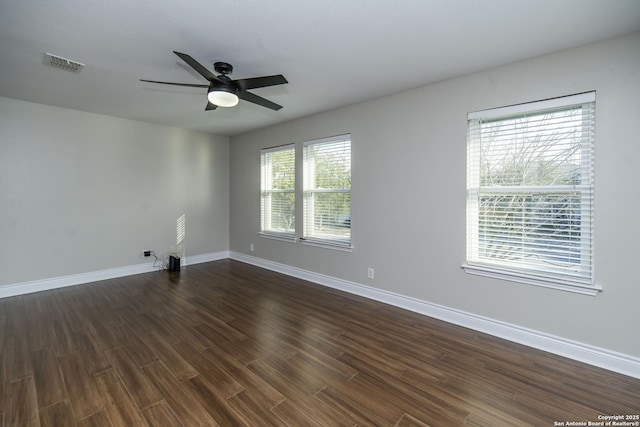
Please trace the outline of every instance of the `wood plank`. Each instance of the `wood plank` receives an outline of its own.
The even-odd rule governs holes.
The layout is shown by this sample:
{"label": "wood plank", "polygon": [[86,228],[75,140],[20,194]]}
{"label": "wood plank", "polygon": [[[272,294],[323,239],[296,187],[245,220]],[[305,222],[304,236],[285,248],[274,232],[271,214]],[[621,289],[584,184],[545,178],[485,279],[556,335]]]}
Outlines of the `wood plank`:
{"label": "wood plank", "polygon": [[[268,382],[257,375],[238,361],[234,359],[225,357],[217,353],[210,349],[201,352],[209,358],[217,368],[222,370],[234,379],[233,380],[240,384],[242,388],[252,395],[253,399],[260,399],[264,405],[270,408],[285,400],[285,396]],[[203,375],[207,379],[207,375]]]}
{"label": "wood plank", "polygon": [[129,355],[141,366],[157,361],[159,359],[154,352],[142,339],[142,337],[137,334],[126,324],[112,326],[113,333],[117,336],[120,343],[127,348]]}
{"label": "wood plank", "polygon": [[383,372],[396,378],[400,377],[406,368],[406,365],[399,361],[390,354],[382,350],[376,351],[380,344],[370,342],[363,344],[364,339],[360,337],[355,338],[346,334],[337,338],[343,347],[344,353],[337,359],[359,371],[364,370],[370,372]]}
{"label": "wood plank", "polygon": [[326,384],[348,380],[358,373],[358,371],[349,366],[344,364],[338,360],[324,359],[321,361],[303,352],[300,352],[293,356],[286,359],[287,364],[299,372],[305,373],[316,378]]}
{"label": "wood plank", "polygon": [[457,408],[464,409],[470,412],[470,416],[465,420],[494,420],[487,424],[506,425],[517,425],[523,422],[502,410],[500,402],[505,402],[508,407],[516,395],[504,387],[497,387],[488,383],[478,384],[474,381],[468,381],[468,375],[461,371],[458,375],[447,375],[446,379],[434,374],[433,369],[427,372],[410,369],[402,376],[401,380],[418,390],[428,390],[436,393],[441,396],[446,396]]}
{"label": "wood plank", "polygon": [[241,342],[233,342],[229,340],[223,335],[219,334],[215,329],[207,327],[205,324],[198,324],[192,328],[204,336],[214,344],[208,349],[211,351],[215,351],[224,353],[228,355],[228,357],[241,361],[241,363],[246,364],[256,359],[255,355],[242,347]]}
{"label": "wood plank", "polygon": [[102,322],[94,322],[87,328],[91,333],[97,340],[99,347],[104,351],[123,346],[119,338],[114,331],[114,328],[101,323]]}
{"label": "wood plank", "polygon": [[51,406],[40,410],[39,417],[40,415],[40,423],[41,427],[57,427],[66,426],[72,427],[77,425],[73,417],[69,403],[66,400]]}
{"label": "wood plank", "polygon": [[238,381],[234,379],[231,373],[225,369],[225,365],[218,364],[214,359],[207,357],[190,344],[186,342],[182,342],[175,345],[174,347],[179,354],[184,357],[197,372],[211,383],[215,384],[220,393],[223,397],[227,398],[243,390],[243,386]]}
{"label": "wood plank", "polygon": [[[176,344],[179,342],[187,342],[201,351],[215,344],[205,337],[190,326],[182,322],[182,318],[177,316],[166,318],[163,319],[163,324],[166,329],[172,331],[179,339],[171,344]],[[193,321],[196,321],[194,317]]]}
{"label": "wood plank", "polygon": [[79,420],[100,411],[104,406],[96,385],[93,379],[86,370],[85,366],[80,354],[76,353],[72,353],[58,358],[58,362],[66,387],[75,418]]}
{"label": "wood plank", "polygon": [[38,401],[39,408],[45,408],[51,405],[61,402],[66,399],[66,391],[63,379],[60,374],[60,370],[56,359],[52,349],[45,348],[31,352],[31,358],[34,370],[34,378]]}
{"label": "wood plank", "polygon": [[253,399],[251,395],[245,391],[242,391],[227,399],[228,404],[233,408],[236,413],[241,413],[247,420],[250,426],[273,427],[287,427],[288,425],[280,418],[272,412],[270,407],[262,404],[262,401]]}
{"label": "wood plank", "polygon": [[324,422],[316,419],[313,415],[308,414],[300,409],[300,407],[295,403],[289,400],[285,400],[272,409],[272,412],[285,422],[288,426],[299,426],[320,427],[324,427],[328,425],[334,425],[332,424],[324,424]]}
{"label": "wood plank", "polygon": [[107,355],[119,376],[122,380],[128,392],[139,410],[162,401],[162,397],[158,390],[149,380],[140,367],[124,347],[106,351]]}
{"label": "wood plank", "polygon": [[52,337],[56,354],[58,357],[66,355],[76,351],[73,332],[65,320],[54,320],[50,325]]}
{"label": "wood plank", "polygon": [[24,339],[24,335],[20,336],[14,335],[5,336],[5,345],[4,360],[6,372],[6,377],[5,381],[10,382],[21,380],[32,375],[33,374],[33,370],[27,341]]}
{"label": "wood plank", "polygon": [[317,394],[318,398],[330,406],[334,407],[336,411],[345,412],[352,415],[355,419],[368,420],[375,421],[372,423],[364,422],[363,425],[393,425],[405,412],[392,403],[394,402],[389,400],[385,390],[381,391],[358,382],[352,380],[333,387],[328,387],[322,390]]}
{"label": "wood plank", "polygon": [[83,328],[90,323],[83,313],[81,308],[79,307],[80,303],[74,300],[69,298],[66,304],[64,304],[65,308],[63,312],[64,314],[64,319],[67,325],[72,332],[77,332]]}
{"label": "wood plank", "polygon": [[105,410],[102,410],[98,412],[79,421],[78,420],[77,426],[80,427],[121,427],[116,425],[112,424]]}
{"label": "wood plank", "polygon": [[[0,352],[0,414],[4,413],[5,409],[5,368],[4,361],[5,357],[3,352]],[[0,341],[4,338],[0,336]]]}
{"label": "wood plank", "polygon": [[219,425],[224,426],[241,426],[252,427],[251,422],[240,412],[235,411],[233,407],[221,396],[215,386],[211,384],[200,376],[198,376],[183,383],[192,393],[200,403],[205,410],[212,416]]}
{"label": "wood plank", "polygon": [[144,330],[143,335],[154,331],[164,338],[168,342],[172,345],[184,340],[180,333],[176,331],[172,324],[165,317],[157,315],[155,308],[153,308],[146,312],[138,314],[136,319],[133,320],[143,327]]}
{"label": "wood plank", "polygon": [[80,354],[82,354],[87,370],[91,375],[107,369],[111,368],[111,364],[105,353],[106,347],[105,349],[103,343],[96,335],[97,333],[94,328],[85,328],[75,334],[75,344]]}
{"label": "wood plank", "polygon": [[185,381],[200,374],[194,367],[158,334],[154,332],[152,332],[144,336],[144,339],[147,345],[154,351],[156,355],[179,381]]}
{"label": "wood plank", "polygon": [[160,392],[169,405],[186,426],[195,426],[206,425],[217,426],[218,424],[193,397],[187,388],[178,382],[161,362],[157,362],[148,365],[143,368],[144,371],[154,385]]}
{"label": "wood plank", "polygon": [[55,291],[53,292],[39,292],[35,294],[37,306],[43,314],[42,317],[50,321],[59,320],[63,317],[62,311],[55,296]]}
{"label": "wood plank", "polygon": [[27,322],[29,323],[28,330],[28,340],[29,344],[28,346],[29,350],[35,350],[50,347],[51,345],[50,330],[49,325],[51,320],[45,319],[32,319]]}
{"label": "wood plank", "polygon": [[[297,413],[303,419],[312,419],[317,421],[321,425],[344,426],[350,426],[355,425],[355,420],[350,416],[340,412],[299,388],[301,381],[296,377],[289,377],[287,373],[274,368],[271,364],[257,360],[246,366],[251,370],[282,393],[287,399],[280,403],[273,411],[281,418],[290,424],[297,425],[298,419],[289,418],[293,413]],[[314,383],[311,388],[316,388]],[[292,405],[296,408],[294,412]]]}
{"label": "wood plank", "polygon": [[138,313],[134,311],[129,307],[125,307],[123,308],[118,308],[117,312],[121,319],[138,334],[143,335],[152,331],[156,331],[158,329],[156,325],[147,318],[148,317],[142,316],[146,313]]}
{"label": "wood plank", "polygon": [[7,320],[7,316],[5,306],[5,299],[0,298],[0,356],[4,351],[4,338],[8,333],[6,329]]}
{"label": "wood plank", "polygon": [[22,295],[18,296],[10,297],[4,300],[4,312],[6,316],[6,323],[5,328],[7,336],[10,335],[25,336],[27,333],[27,319],[24,301],[25,297]]}
{"label": "wood plank", "polygon": [[[90,299],[88,304],[86,304],[81,308],[81,312],[84,318],[89,322],[94,323],[99,322],[107,326],[113,326],[122,324],[123,320],[117,311],[107,303],[99,300],[94,295],[94,298]],[[96,295],[92,290],[91,294]]]}
{"label": "wood plank", "polygon": [[468,408],[460,408],[455,406],[447,395],[440,395],[430,390],[417,389],[401,381],[385,377],[381,371],[376,377],[364,373],[360,373],[349,381],[355,383],[360,383],[363,388],[373,391],[384,398],[388,403],[420,419],[429,420],[434,424],[441,425],[463,425],[465,418],[469,415]]}
{"label": "wood plank", "polygon": [[5,427],[35,427],[40,426],[38,407],[35,385],[32,377],[28,377],[17,381],[6,384],[6,397],[7,401],[6,405],[5,422]]}
{"label": "wood plank", "polygon": [[185,427],[172,409],[164,400],[143,410],[142,413],[146,420],[149,426],[168,427]]}
{"label": "wood plank", "polygon": [[114,369],[109,369],[99,373],[94,376],[99,392],[105,405],[105,409],[112,423],[117,426],[139,426],[146,427],[147,425],[135,406],[128,393]]}
{"label": "wood plank", "polygon": [[[194,326],[195,329],[200,330],[200,329],[204,330],[209,331],[215,335],[213,336],[222,336],[227,340],[231,342],[239,342],[243,341],[247,339],[247,335],[238,330],[226,323],[216,319],[215,321],[213,320]],[[208,335],[203,333],[206,337]]]}
{"label": "wood plank", "polygon": [[405,414],[398,422],[395,426],[396,427],[430,427],[428,424],[424,423],[408,414]]}
{"label": "wood plank", "polygon": [[[357,425],[368,426],[380,426],[391,425],[388,421],[374,412],[368,407],[357,402],[357,400],[353,400],[350,393],[343,394],[338,392],[330,387],[327,387],[314,395],[323,402],[337,411],[350,416],[356,421]],[[395,412],[388,417],[391,419],[395,416]]]}
{"label": "wood plank", "polygon": [[[268,365],[268,371],[273,373],[286,380],[287,385],[294,389],[302,392],[308,395],[313,395],[322,389],[327,386],[327,381],[318,375],[314,375],[299,369],[299,367],[289,363],[289,360],[285,360],[275,357],[264,358],[252,363],[250,366],[259,365]],[[254,372],[258,372],[256,369]]]}

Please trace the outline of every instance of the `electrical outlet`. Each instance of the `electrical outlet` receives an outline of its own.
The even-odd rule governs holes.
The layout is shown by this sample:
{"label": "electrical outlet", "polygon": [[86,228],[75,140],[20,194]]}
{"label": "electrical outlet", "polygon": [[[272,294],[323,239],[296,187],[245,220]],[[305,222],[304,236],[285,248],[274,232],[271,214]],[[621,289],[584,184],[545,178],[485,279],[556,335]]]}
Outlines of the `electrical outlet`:
{"label": "electrical outlet", "polygon": [[370,267],[369,266],[367,273],[369,279],[374,279],[374,269]]}
{"label": "electrical outlet", "polygon": [[144,250],[146,251],[143,251],[143,255],[144,257],[148,257],[151,256],[152,251],[148,250]]}
{"label": "electrical outlet", "polygon": [[253,252],[255,248],[254,249],[254,244],[252,243],[250,243],[250,251]]}

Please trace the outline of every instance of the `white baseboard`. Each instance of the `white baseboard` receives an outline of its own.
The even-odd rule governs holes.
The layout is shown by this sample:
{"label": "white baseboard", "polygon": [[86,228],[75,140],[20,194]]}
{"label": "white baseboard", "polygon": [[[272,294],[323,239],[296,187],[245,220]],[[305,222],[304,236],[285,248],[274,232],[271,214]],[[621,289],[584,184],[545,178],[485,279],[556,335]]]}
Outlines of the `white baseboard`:
{"label": "white baseboard", "polygon": [[526,328],[410,297],[387,291],[301,269],[232,251],[230,258],[315,283],[361,296],[415,312],[461,326],[565,357],[636,378],[640,378],[640,358],[596,347]]}
{"label": "white baseboard", "polygon": [[230,258],[230,251],[220,251],[218,252],[210,253],[199,255],[187,256],[185,260],[182,264],[185,265],[190,265],[219,260],[224,259]]}
{"label": "white baseboard", "polygon": [[[88,283],[149,272],[158,271],[159,267],[154,267],[152,262],[145,263],[90,272],[44,279],[8,285],[0,286],[0,298],[8,297],[42,291]],[[205,254],[185,257],[181,260],[181,264],[186,266],[206,262],[229,258],[229,250]]]}

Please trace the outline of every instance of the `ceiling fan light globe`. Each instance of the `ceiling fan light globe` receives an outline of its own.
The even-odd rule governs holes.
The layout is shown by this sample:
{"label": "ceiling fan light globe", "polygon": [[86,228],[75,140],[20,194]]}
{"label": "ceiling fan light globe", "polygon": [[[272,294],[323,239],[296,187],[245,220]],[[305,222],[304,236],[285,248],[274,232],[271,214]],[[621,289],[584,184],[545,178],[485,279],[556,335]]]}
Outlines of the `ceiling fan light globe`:
{"label": "ceiling fan light globe", "polygon": [[213,90],[209,91],[207,96],[209,101],[213,104],[219,107],[233,107],[237,105],[240,99],[233,93],[227,91],[219,90]]}

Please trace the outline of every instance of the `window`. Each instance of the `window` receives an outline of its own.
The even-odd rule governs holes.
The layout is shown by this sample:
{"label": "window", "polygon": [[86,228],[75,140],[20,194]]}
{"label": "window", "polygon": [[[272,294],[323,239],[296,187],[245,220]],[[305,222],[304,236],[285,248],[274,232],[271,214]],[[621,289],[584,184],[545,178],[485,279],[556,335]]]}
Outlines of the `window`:
{"label": "window", "polygon": [[295,149],[294,144],[262,150],[261,154],[261,232],[286,238],[295,238]]}
{"label": "window", "polygon": [[467,272],[590,294],[597,294],[593,273],[593,212],[595,92],[472,113],[468,114],[467,256],[467,263],[463,266]]}
{"label": "window", "polygon": [[306,142],[303,149],[304,165],[304,184],[303,188],[304,200],[304,216],[303,241],[309,243],[315,243],[340,247],[350,248],[351,242],[351,145],[350,134]]}

